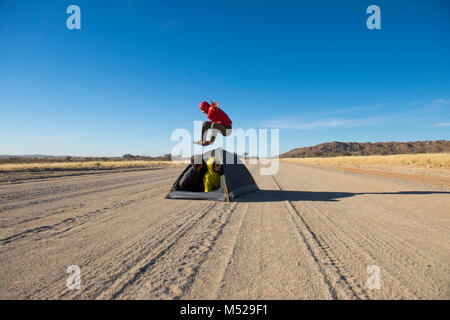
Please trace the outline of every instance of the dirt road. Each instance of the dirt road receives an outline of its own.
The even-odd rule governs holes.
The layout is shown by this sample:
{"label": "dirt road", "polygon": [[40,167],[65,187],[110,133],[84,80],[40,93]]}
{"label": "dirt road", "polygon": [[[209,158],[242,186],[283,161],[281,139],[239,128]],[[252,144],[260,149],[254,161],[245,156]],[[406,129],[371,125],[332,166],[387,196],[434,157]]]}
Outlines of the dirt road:
{"label": "dirt road", "polygon": [[[227,299],[351,299],[450,298],[450,189],[405,181],[285,163],[281,163],[279,172],[274,176],[260,176],[256,165],[250,168],[261,191],[243,197],[232,203],[162,199],[182,168],[98,174],[0,186],[0,298],[125,299]],[[76,265],[80,267],[81,289],[67,289],[66,282],[72,274],[66,272],[69,265]]]}

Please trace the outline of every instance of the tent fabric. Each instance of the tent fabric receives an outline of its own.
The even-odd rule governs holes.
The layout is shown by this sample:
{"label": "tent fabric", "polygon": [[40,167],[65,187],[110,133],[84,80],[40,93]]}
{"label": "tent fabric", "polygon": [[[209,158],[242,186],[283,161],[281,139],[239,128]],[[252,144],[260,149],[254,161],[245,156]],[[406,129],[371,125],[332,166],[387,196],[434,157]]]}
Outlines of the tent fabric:
{"label": "tent fabric", "polygon": [[231,153],[221,148],[220,148],[206,152],[202,156],[205,162],[210,158],[213,157],[219,162],[223,164],[223,169],[224,173],[221,177],[221,186],[219,189],[209,192],[191,192],[180,190],[179,185],[181,178],[191,165],[187,166],[176,180],[166,198],[173,199],[198,199],[222,201],[230,201],[246,193],[258,190],[258,188],[255,181],[245,165],[238,157],[236,153]]}

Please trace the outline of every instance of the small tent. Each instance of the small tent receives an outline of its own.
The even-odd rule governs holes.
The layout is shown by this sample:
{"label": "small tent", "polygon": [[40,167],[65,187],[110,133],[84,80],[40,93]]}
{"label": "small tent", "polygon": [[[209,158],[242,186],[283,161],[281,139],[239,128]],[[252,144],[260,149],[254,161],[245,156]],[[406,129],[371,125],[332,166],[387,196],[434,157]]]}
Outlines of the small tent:
{"label": "small tent", "polygon": [[221,201],[231,201],[243,194],[257,190],[258,190],[257,186],[251,174],[245,165],[238,157],[236,153],[231,153],[221,148],[220,148],[206,152],[202,156],[205,162],[210,158],[213,157],[219,162],[223,164],[223,174],[220,179],[221,185],[219,189],[209,192],[194,192],[184,191],[179,189],[179,183],[182,177],[189,168],[190,168],[191,164],[186,167],[173,185],[166,198],[175,199],[201,199]]}

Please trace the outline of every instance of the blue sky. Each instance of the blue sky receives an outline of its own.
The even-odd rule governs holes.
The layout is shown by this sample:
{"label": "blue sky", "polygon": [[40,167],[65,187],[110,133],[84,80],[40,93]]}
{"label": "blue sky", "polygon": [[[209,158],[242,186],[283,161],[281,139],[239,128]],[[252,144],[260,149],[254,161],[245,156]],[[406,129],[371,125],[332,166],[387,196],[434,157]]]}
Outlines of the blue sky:
{"label": "blue sky", "polygon": [[[0,154],[39,154],[101,156],[120,156],[126,153],[149,155],[169,153],[175,143],[169,140],[173,129],[185,128],[193,132],[193,121],[205,120],[197,105],[203,100],[216,99],[232,119],[234,128],[280,128],[280,151],[331,141],[402,141],[450,139],[450,1],[320,1],[139,1],[135,0],[97,1],[92,0],[50,1],[0,0]],[[81,30],[68,30],[66,9],[71,3],[81,7]],[[381,30],[368,30],[366,9],[371,3],[381,7]]]}

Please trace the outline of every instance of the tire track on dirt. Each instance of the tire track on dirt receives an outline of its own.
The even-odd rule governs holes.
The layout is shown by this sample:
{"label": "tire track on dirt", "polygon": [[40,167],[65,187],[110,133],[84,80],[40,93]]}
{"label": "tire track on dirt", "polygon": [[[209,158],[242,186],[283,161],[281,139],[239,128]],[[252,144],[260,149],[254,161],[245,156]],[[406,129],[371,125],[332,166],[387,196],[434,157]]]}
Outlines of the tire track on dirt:
{"label": "tire track on dirt", "polygon": [[[46,235],[41,233],[48,232],[52,234],[60,234],[58,231],[65,228],[64,232],[70,231],[73,228],[66,228],[69,225],[78,227],[89,222],[91,217],[100,215],[108,212],[113,213],[108,210],[114,210],[135,204],[140,201],[147,200],[161,194],[159,189],[156,191],[144,196],[133,199],[130,199],[122,201],[115,201],[109,206],[87,212],[88,213],[72,216],[64,219],[60,222],[49,225],[43,225],[35,228],[27,229],[9,236],[0,240],[0,244],[5,245],[11,242],[24,239],[31,235],[40,234],[41,237]],[[37,221],[44,218],[48,218],[60,214],[67,214],[66,210],[57,210],[56,212],[43,216],[21,221],[14,225],[17,226],[30,221]],[[154,188],[146,189],[131,193],[131,194],[135,196],[141,193],[145,193],[150,190],[154,190]],[[98,219],[92,222],[98,223]]]}
{"label": "tire track on dirt", "polygon": [[[170,267],[165,269],[154,267],[147,275],[143,276],[141,283],[145,282],[145,290],[139,290],[136,296],[140,298],[147,298],[182,299],[188,293],[196,279],[199,271],[204,262],[208,259],[209,255],[216,245],[217,241],[222,234],[223,230],[229,223],[232,215],[237,206],[237,203],[217,205],[210,216],[201,221],[196,227],[191,230],[189,235],[186,235],[189,244],[183,243],[162,259],[169,261]],[[143,279],[153,279],[162,277],[166,280],[161,284],[155,286]],[[162,260],[160,263],[165,264]]]}
{"label": "tire track on dirt", "polygon": [[[250,168],[262,190],[245,196],[236,202],[228,203],[185,200],[170,200],[162,198],[180,171],[170,169],[153,174],[123,173],[109,174],[101,179],[93,178],[61,179],[50,182],[0,186],[0,192],[8,202],[0,205],[19,205],[48,198],[62,197],[60,201],[48,202],[2,212],[0,222],[5,228],[0,228],[0,298],[12,299],[241,299],[383,299],[448,298],[448,238],[446,232],[449,220],[447,211],[448,193],[443,188],[431,190],[425,186],[280,163],[280,171],[272,177],[259,175],[257,165]],[[366,284],[368,263],[381,267],[381,290],[370,290]],[[66,267],[73,264],[81,268],[81,290],[68,290]]]}
{"label": "tire track on dirt", "polygon": [[[71,207],[73,211],[84,207],[91,198],[85,198],[79,201],[76,208],[74,208],[73,204],[60,206],[56,208],[52,208],[42,211],[43,213],[50,212],[50,213],[37,216],[31,218],[23,219],[18,221],[14,220],[14,223],[10,222],[9,225],[14,224],[15,227],[31,222],[36,222],[42,219],[50,218],[56,215],[63,214],[67,214],[67,209]],[[134,195],[142,193],[146,195],[136,200],[126,200],[122,202],[116,200],[114,203],[120,203],[102,207],[104,208],[102,210],[115,209],[123,206],[122,203],[132,204],[139,201],[145,200],[156,197],[161,195],[161,190],[157,189],[161,186],[157,185],[146,189],[140,190],[133,192],[129,192],[128,195]],[[4,223],[0,224],[0,229],[9,227]],[[117,198],[117,196],[108,196],[108,198]],[[127,199],[129,196],[123,196],[121,197]],[[106,202],[106,199],[102,199],[101,200]]]}
{"label": "tire track on dirt", "polygon": [[[360,272],[360,278],[368,265],[377,265],[381,267],[383,278],[383,282],[386,287],[385,293],[393,286],[401,288],[402,292],[398,292],[396,296],[391,296],[388,298],[400,298],[402,297],[417,298],[421,297],[423,291],[433,292],[433,282],[425,283],[420,291],[414,289],[412,277],[405,277],[401,274],[408,274],[410,275],[419,273],[424,276],[430,271],[422,265],[427,265],[430,261],[427,256],[417,255],[421,251],[416,251],[414,247],[406,246],[402,245],[404,240],[380,227],[360,217],[354,217],[355,221],[346,219],[346,224],[351,227],[352,231],[351,233],[344,232],[330,220],[323,217],[324,230],[321,234],[322,240],[327,243],[332,243],[334,248],[339,252],[340,256],[346,257],[348,262],[350,258],[359,266]],[[379,296],[378,292],[374,290],[369,290],[374,295]],[[319,213],[320,209],[311,206],[312,209]],[[444,268],[446,267],[437,261],[436,264]],[[394,260],[383,258],[390,257],[396,256]],[[351,249],[352,253],[350,256],[347,252]],[[423,264],[418,264],[418,261],[423,261]],[[353,270],[354,274],[359,272]],[[402,273],[397,272],[402,269]]]}
{"label": "tire track on dirt", "polygon": [[234,234],[230,243],[229,248],[226,253],[226,257],[222,266],[222,270],[217,278],[218,280],[213,292],[212,296],[215,297],[212,299],[219,299],[220,292],[225,285],[224,280],[229,269],[231,268],[232,264],[233,257],[235,253],[236,246],[238,239],[241,234],[243,223],[248,213],[249,204],[245,204],[244,214],[242,214],[238,224],[237,230]]}
{"label": "tire track on dirt", "polygon": [[[33,198],[49,196],[55,193],[67,193],[81,190],[101,188],[111,185],[117,185],[126,182],[136,182],[140,184],[143,182],[151,182],[156,180],[172,179],[178,170],[174,170],[166,171],[162,170],[140,171],[133,171],[131,175],[128,173],[116,173],[112,172],[100,177],[90,177],[86,176],[78,178],[62,177],[58,179],[50,181],[46,180],[29,182],[17,185],[0,185],[0,203],[6,203],[9,201],[21,201],[28,200]],[[12,193],[11,190],[17,190]]]}
{"label": "tire track on dirt", "polygon": [[[367,245],[370,241],[376,246],[378,251],[383,252],[384,248],[379,246],[376,241],[367,234],[363,234],[359,231],[360,225],[355,225],[350,235],[342,231],[328,219],[321,217],[320,222],[323,226],[321,233],[317,236],[319,241],[327,247],[331,256],[338,257],[346,261],[352,261],[351,265],[346,264],[339,262],[338,267],[346,274],[350,275],[348,282],[351,285],[364,295],[366,299],[374,299],[380,296],[376,290],[368,290],[364,289],[364,281],[367,277],[366,269],[370,265],[382,265],[382,270],[383,282],[396,283],[400,283],[379,261],[376,254],[375,256]],[[320,210],[313,205],[308,206],[312,214],[316,214],[320,217]],[[403,297],[415,297],[407,287],[404,287]],[[346,223],[351,226],[351,221]]]}
{"label": "tire track on dirt", "polygon": [[[201,209],[201,211],[193,218],[182,224],[177,224],[177,228],[168,233],[164,230],[163,237],[158,241],[157,246],[154,245],[148,250],[139,254],[140,260],[134,263],[132,269],[123,274],[121,277],[116,280],[107,292],[103,293],[99,298],[103,299],[103,298],[108,297],[112,299],[116,299],[141,278],[157,261],[161,259],[173,249],[175,245],[209,213],[210,213],[211,209],[216,206],[216,203],[210,203],[209,205]],[[166,224],[166,226],[171,226],[171,224]]]}
{"label": "tire track on dirt", "polygon": [[[410,276],[419,273],[430,276],[429,262],[433,261],[433,267],[445,271],[445,266],[440,262],[435,252],[427,254],[409,243],[403,238],[387,229],[391,221],[386,219],[386,215],[380,215],[379,212],[398,212],[399,208],[395,204],[399,202],[384,201],[381,207],[378,202],[373,202],[373,195],[358,195],[357,201],[341,201],[334,204],[323,202],[293,202],[294,206],[305,213],[303,217],[312,227],[319,227],[321,231],[318,235],[319,240],[329,247],[335,256],[339,256],[343,261],[352,261],[351,265],[347,263],[340,266],[346,274],[350,274],[358,282],[354,285],[359,288],[365,288],[368,275],[366,271],[369,265],[376,265],[381,267],[383,278],[383,290],[377,290],[363,289],[370,299],[379,298],[398,298],[405,297],[416,298],[422,296],[424,291],[433,292],[433,282],[431,278],[422,287],[420,291],[413,289],[415,278]],[[291,189],[297,187],[292,180],[283,180],[283,186]],[[364,211],[361,211],[360,197],[366,198]],[[397,288],[394,297],[392,293],[392,286]],[[307,180],[306,184],[312,184],[314,181]],[[329,214],[332,206],[333,214]],[[389,259],[395,255],[395,259]],[[358,188],[363,189],[364,185]],[[407,220],[403,222],[411,223]]]}
{"label": "tire track on dirt", "polygon": [[[83,259],[79,264],[83,275],[83,289],[74,291],[64,288],[60,291],[60,285],[64,280],[65,274],[54,280],[52,285],[46,288],[35,291],[29,298],[34,298],[58,292],[57,297],[76,299],[87,299],[100,298],[105,296],[112,297],[111,291],[115,288],[122,286],[130,281],[130,277],[134,275],[138,276],[141,269],[145,269],[147,264],[154,261],[154,252],[160,256],[167,252],[182,236],[182,235],[207,213],[210,206],[204,207],[198,205],[192,206],[182,211],[176,210],[170,212],[165,212],[166,220],[164,216],[162,222],[152,226],[149,231],[144,234],[140,234],[122,243],[118,243],[112,247],[98,252],[94,252],[94,255]],[[120,264],[114,263],[121,260]]]}
{"label": "tire track on dirt", "polygon": [[102,193],[110,191],[114,191],[135,186],[139,186],[143,183],[139,182],[132,182],[134,183],[123,184],[115,186],[103,188],[95,190],[91,190],[77,193],[70,194],[61,194],[55,197],[38,200],[35,200],[27,202],[14,205],[7,205],[0,207],[0,213],[6,211],[10,211],[16,209],[20,209],[36,205],[41,205],[59,201],[63,200],[66,201],[69,199],[73,199],[87,195],[92,195],[98,193]]}
{"label": "tire track on dirt", "polygon": [[323,276],[323,279],[327,286],[330,294],[333,299],[342,299],[354,298],[359,299],[368,297],[364,290],[353,285],[354,281],[351,275],[346,275],[342,268],[343,264],[339,262],[337,256],[331,253],[329,246],[320,241],[317,235],[284,193],[281,187],[273,175],[271,176],[286,200],[285,205],[291,215],[293,223],[296,225],[297,230],[316,264],[320,272]]}
{"label": "tire track on dirt", "polygon": [[[436,228],[436,218],[427,214],[426,207],[422,202],[425,196],[415,196],[415,191],[406,197],[401,191],[398,195],[388,191],[389,196],[384,196],[384,188],[400,188],[396,185],[392,186],[383,180],[376,180],[375,188],[381,191],[356,193],[353,197],[344,198],[335,202],[317,201],[321,198],[311,198],[306,201],[291,202],[312,230],[321,230],[316,233],[318,240],[330,251],[330,255],[339,258],[339,268],[346,275],[350,275],[349,284],[362,293],[361,297],[372,299],[395,299],[446,296],[442,286],[442,274],[446,269],[442,256],[432,242],[424,241],[424,233],[427,229],[438,231],[443,227]],[[298,166],[298,171],[305,174],[300,184],[292,174],[283,180],[283,188],[290,190],[298,189],[300,185],[307,185],[314,190],[332,190],[342,185],[347,189],[370,190],[372,180],[366,177],[355,176],[347,173],[334,174],[331,184],[321,179],[320,169],[315,168],[311,169],[314,175],[309,176],[307,171]],[[378,265],[381,271],[382,285],[380,290],[370,290],[365,282],[370,277],[366,268],[370,265]],[[408,240],[416,229],[422,237],[411,237],[419,246]],[[402,197],[411,198],[418,207],[411,210],[411,201],[402,201]],[[431,250],[422,251],[424,245]],[[396,226],[402,229],[394,232]],[[406,187],[397,182],[402,189]]]}

